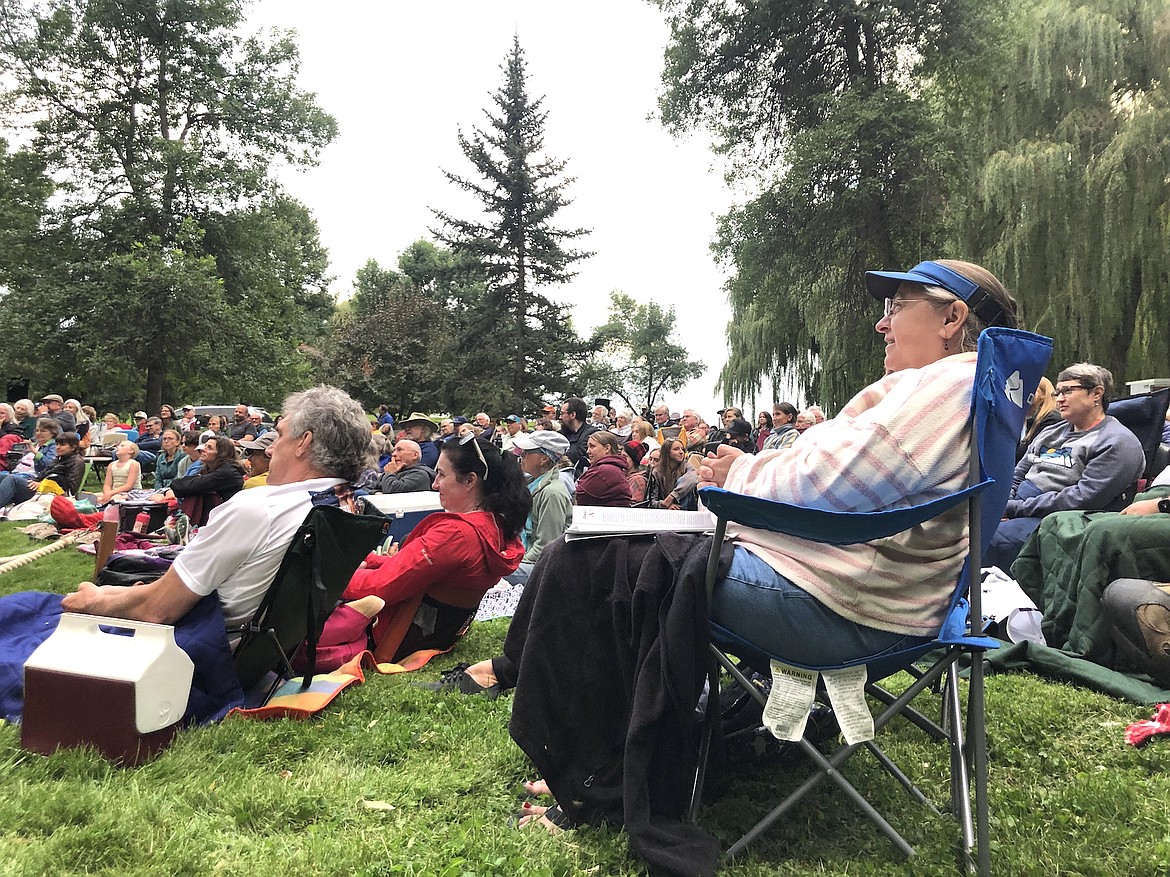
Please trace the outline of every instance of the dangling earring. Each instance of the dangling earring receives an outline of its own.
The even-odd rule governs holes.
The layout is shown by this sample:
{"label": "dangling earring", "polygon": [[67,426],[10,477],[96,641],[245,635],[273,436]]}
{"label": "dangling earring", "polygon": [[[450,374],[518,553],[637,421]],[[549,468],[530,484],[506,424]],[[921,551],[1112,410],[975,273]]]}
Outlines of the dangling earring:
{"label": "dangling earring", "polygon": [[949,351],[949,340],[950,339],[945,336],[944,337],[944,351]]}

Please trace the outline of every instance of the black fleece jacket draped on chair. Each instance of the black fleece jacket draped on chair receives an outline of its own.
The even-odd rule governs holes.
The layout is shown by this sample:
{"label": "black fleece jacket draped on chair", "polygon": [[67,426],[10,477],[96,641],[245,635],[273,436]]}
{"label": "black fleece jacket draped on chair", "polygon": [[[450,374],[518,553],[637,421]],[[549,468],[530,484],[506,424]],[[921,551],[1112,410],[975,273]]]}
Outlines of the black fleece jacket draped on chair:
{"label": "black fleece jacket draped on chair", "polygon": [[[708,622],[704,575],[711,538],[667,533],[655,537],[556,542],[547,548],[532,573],[505,642],[504,653],[519,669],[509,733],[538,769],[571,821],[625,825],[632,849],[656,875],[713,875],[720,847],[714,837],[681,819],[689,803],[696,753],[696,709],[707,669]],[[730,543],[722,549],[721,574],[730,566]]]}

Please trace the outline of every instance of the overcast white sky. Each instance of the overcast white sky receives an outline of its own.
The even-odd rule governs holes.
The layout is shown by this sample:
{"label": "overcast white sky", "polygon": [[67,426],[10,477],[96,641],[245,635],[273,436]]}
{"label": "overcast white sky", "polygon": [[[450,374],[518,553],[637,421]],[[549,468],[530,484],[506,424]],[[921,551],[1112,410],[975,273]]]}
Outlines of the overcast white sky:
{"label": "overcast white sky", "polygon": [[724,276],[709,252],[717,217],[733,200],[703,136],[673,140],[654,119],[667,28],[658,10],[642,0],[595,0],[586,4],[551,0],[430,0],[420,3],[373,0],[257,0],[250,19],[255,27],[295,28],[302,58],[301,86],[317,94],[320,105],[338,119],[340,134],[314,170],[281,174],[287,189],[313,210],[330,253],[335,293],[348,296],[356,270],[370,258],[393,268],[400,252],[435,224],[429,207],[441,208],[456,215],[473,215],[477,205],[443,177],[442,169],[467,177],[474,173],[457,145],[456,132],[484,125],[484,111],[502,80],[501,66],[517,33],[526,56],[530,96],[545,96],[547,155],[568,160],[574,203],[557,216],[558,225],[593,229],[581,246],[597,254],[581,264],[577,278],[552,296],[573,306],[575,326],[583,335],[607,318],[609,292],[614,289],[676,307],[679,339],[708,367],[706,375],[666,401],[674,408],[695,407],[710,418],[720,406],[714,391],[715,378],[726,357]]}

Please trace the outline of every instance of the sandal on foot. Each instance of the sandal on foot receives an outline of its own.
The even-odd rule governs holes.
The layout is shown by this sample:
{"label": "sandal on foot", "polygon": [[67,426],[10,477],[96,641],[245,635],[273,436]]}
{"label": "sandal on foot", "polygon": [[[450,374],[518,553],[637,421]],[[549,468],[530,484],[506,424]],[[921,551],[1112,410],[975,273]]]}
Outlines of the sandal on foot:
{"label": "sandal on foot", "polygon": [[448,670],[442,672],[438,681],[431,683],[418,683],[419,687],[429,690],[439,692],[459,691],[461,693],[470,695],[477,694],[483,694],[489,699],[496,699],[503,693],[503,686],[498,682],[486,687],[479,684],[467,672],[470,665],[466,663],[461,663]]}
{"label": "sandal on foot", "polygon": [[519,820],[518,827],[522,829],[537,825],[542,827],[551,834],[557,834],[575,828],[574,822],[555,804],[544,810],[542,814],[533,814],[525,816]]}
{"label": "sandal on foot", "polygon": [[522,783],[526,796],[536,798],[546,796],[551,796],[552,793],[547,783],[542,779],[530,781],[526,781]]}

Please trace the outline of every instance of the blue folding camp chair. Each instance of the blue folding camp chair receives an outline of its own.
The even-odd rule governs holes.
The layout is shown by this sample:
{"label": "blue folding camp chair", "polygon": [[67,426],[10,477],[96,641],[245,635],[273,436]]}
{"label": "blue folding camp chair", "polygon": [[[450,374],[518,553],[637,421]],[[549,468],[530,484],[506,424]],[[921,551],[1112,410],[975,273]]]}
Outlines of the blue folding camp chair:
{"label": "blue folding camp chair", "polygon": [[[1051,339],[1013,329],[989,328],[980,335],[971,413],[972,449],[968,487],[949,496],[909,508],[859,513],[843,513],[799,507],[710,488],[701,491],[702,502],[719,518],[707,575],[708,594],[714,588],[719,550],[728,521],[835,545],[854,544],[894,535],[934,517],[964,501],[968,503],[970,551],[957,582],[946,618],[934,641],[867,664],[867,691],[886,707],[874,720],[875,733],[900,713],[939,739],[951,741],[951,810],[962,827],[963,851],[970,865],[974,846],[979,873],[990,873],[987,800],[987,773],[982,660],[972,660],[965,727],[958,683],[958,659],[964,654],[995,647],[997,641],[979,635],[982,629],[979,578],[969,573],[980,569],[980,559],[1004,510],[1011,488],[1015,448],[1030,399],[1052,354]],[[929,802],[873,741],[842,746],[826,758],[807,738],[797,744],[819,769],[724,854],[731,859],[829,776],[905,855],[912,856],[913,848],[840,773],[841,764],[863,745],[921,803]],[[783,655],[772,655],[712,622],[712,672],[692,807],[692,819],[697,816],[712,731],[719,719],[719,675],[721,667],[763,705],[766,697],[724,652],[739,656],[755,667],[768,667],[769,658],[802,667]],[[908,706],[920,692],[941,682],[945,674],[942,728]],[[902,669],[916,677],[910,687],[896,697],[873,684]],[[924,672],[913,665],[939,648],[944,652]],[[803,667],[822,672],[862,664],[861,660],[830,667]],[[972,821],[970,770],[974,777],[975,817]]]}

